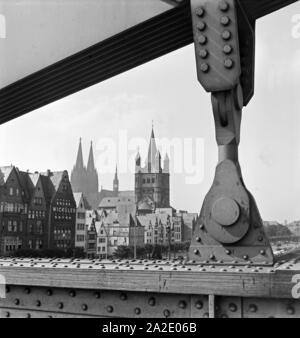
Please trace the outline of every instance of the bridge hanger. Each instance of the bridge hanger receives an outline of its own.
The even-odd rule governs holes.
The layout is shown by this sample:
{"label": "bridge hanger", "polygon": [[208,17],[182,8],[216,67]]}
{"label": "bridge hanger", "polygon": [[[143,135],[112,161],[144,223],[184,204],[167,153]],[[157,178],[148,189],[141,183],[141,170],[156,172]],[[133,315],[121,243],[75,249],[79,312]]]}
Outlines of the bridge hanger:
{"label": "bridge hanger", "polygon": [[238,148],[240,140],[240,129],[242,114],[242,108],[247,105],[254,93],[254,67],[255,23],[248,18],[238,0],[191,0],[192,21],[196,56],[198,79],[207,92],[211,92],[217,142],[219,149],[219,162],[217,167],[213,184],[204,201],[199,219],[193,231],[192,241],[189,252],[189,260],[205,264],[260,265],[273,265],[274,261],[272,250],[263,228],[263,223],[254,199],[244,184],[238,158]]}

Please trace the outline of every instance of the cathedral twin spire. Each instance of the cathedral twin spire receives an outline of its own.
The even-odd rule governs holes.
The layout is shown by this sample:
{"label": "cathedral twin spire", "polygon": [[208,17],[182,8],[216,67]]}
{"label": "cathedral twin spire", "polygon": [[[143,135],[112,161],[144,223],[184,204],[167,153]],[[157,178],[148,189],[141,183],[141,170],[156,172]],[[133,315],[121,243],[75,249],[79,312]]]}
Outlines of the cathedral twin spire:
{"label": "cathedral twin spire", "polygon": [[93,151],[93,145],[91,141],[87,167],[85,167],[83,159],[82,144],[82,139],[80,138],[76,162],[71,174],[71,179],[72,187],[74,192],[81,192],[87,195],[91,193],[98,193],[98,175],[97,171],[95,167]]}

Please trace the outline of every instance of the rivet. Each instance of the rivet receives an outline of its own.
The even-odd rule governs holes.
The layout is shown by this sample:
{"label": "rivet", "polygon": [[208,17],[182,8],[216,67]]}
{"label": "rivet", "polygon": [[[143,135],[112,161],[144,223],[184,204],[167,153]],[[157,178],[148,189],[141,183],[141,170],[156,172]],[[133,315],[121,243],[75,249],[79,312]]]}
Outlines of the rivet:
{"label": "rivet", "polygon": [[29,312],[26,316],[26,318],[31,318],[31,314]]}
{"label": "rivet", "polygon": [[233,303],[230,303],[229,306],[229,310],[232,312],[236,312],[237,310],[237,305]]}
{"label": "rivet", "polygon": [[230,22],[230,18],[227,16],[222,16],[220,21],[222,25],[227,26]]}
{"label": "rivet", "polygon": [[170,317],[170,311],[166,309],[166,310],[163,311],[164,318],[165,316],[166,318]]}
{"label": "rivet", "polygon": [[[248,255],[244,255],[243,258],[244,260],[248,260],[249,256],[248,258]],[[248,265],[248,267],[249,267],[249,266]]]}
{"label": "rivet", "polygon": [[262,242],[263,241],[263,237],[261,236],[259,236],[258,239],[259,242]]}
{"label": "rivet", "polygon": [[257,312],[257,306],[255,304],[251,304],[249,307],[249,311],[253,313]]}
{"label": "rivet", "polygon": [[41,301],[39,300],[36,301],[36,306],[39,307],[41,306]]}
{"label": "rivet", "polygon": [[225,251],[227,255],[230,255],[231,254],[231,250],[228,249]]}
{"label": "rivet", "polygon": [[87,311],[88,307],[86,304],[83,304],[82,306],[82,310],[85,311]]}
{"label": "rivet", "polygon": [[225,40],[229,40],[231,37],[231,33],[227,30],[225,30],[222,34],[222,38]]}
{"label": "rivet", "polygon": [[[199,56],[204,59],[207,58],[208,54],[208,51],[205,49],[201,49],[199,52]],[[202,240],[200,239],[202,238],[198,237],[196,238],[197,242],[199,242]]]}
{"label": "rivet", "polygon": [[229,69],[233,67],[233,61],[230,59],[226,59],[224,62],[224,66]]}
{"label": "rivet", "polygon": [[197,25],[197,29],[201,31],[205,30],[206,26],[206,23],[202,21],[200,21]]}
{"label": "rivet", "polygon": [[76,296],[76,292],[73,290],[72,289],[69,293],[70,298],[71,297],[75,297]]}
{"label": "rivet", "polygon": [[195,255],[198,255],[199,254],[199,250],[197,249],[195,249],[194,252]]}
{"label": "rivet", "polygon": [[135,313],[135,314],[139,315],[141,313],[141,309],[137,307],[137,309],[136,307],[134,311]]}
{"label": "rivet", "polygon": [[184,309],[185,309],[187,305],[185,301],[183,301],[183,300],[178,303],[179,308]]}
{"label": "rivet", "polygon": [[47,295],[50,296],[52,296],[53,292],[51,289],[48,289],[47,291]]}
{"label": "rivet", "polygon": [[203,17],[205,13],[205,10],[201,7],[202,8],[197,8],[196,11],[196,15],[199,17]]}
{"label": "rivet", "polygon": [[206,44],[207,40],[207,37],[203,35],[200,35],[198,38],[198,43],[202,45]]}
{"label": "rivet", "polygon": [[266,253],[266,251],[265,250],[261,250],[260,253],[261,255],[265,255]]}
{"label": "rivet", "polygon": [[64,307],[64,305],[61,301],[58,305],[59,310],[60,309],[63,309]]}
{"label": "rivet", "polygon": [[202,309],[203,308],[203,304],[202,301],[198,301],[195,303],[195,307],[198,309]]}
{"label": "rivet", "polygon": [[203,314],[203,318],[209,318],[209,312],[208,314],[207,312]]}
{"label": "rivet", "polygon": [[209,260],[214,260],[215,259],[215,255],[213,254],[211,254],[209,258],[211,259]]}
{"label": "rivet", "polygon": [[201,230],[204,229],[204,224],[200,224],[199,227]]}
{"label": "rivet", "polygon": [[111,306],[107,306],[106,308],[107,312],[112,313],[113,311],[113,307]]}
{"label": "rivet", "polygon": [[224,12],[228,10],[229,9],[229,5],[225,0],[221,0],[223,1],[220,1],[219,5],[219,9]]}
{"label": "rivet", "polygon": [[127,299],[127,295],[125,293],[121,293],[120,298],[122,301],[128,300]]}
{"label": "rivet", "polygon": [[148,303],[150,306],[155,306],[156,302],[155,298],[154,297],[150,297],[152,298],[149,298]]}
{"label": "rivet", "polygon": [[19,299],[15,299],[14,302],[15,305],[19,305],[20,304],[20,300]]}
{"label": "rivet", "polygon": [[24,291],[25,293],[30,294],[31,291],[30,288],[25,288]]}
{"label": "rivet", "polygon": [[94,293],[95,298],[99,299],[101,297],[101,293],[97,291],[95,292]]}
{"label": "rivet", "polygon": [[225,45],[223,48],[223,52],[226,54],[230,54],[232,51],[232,47],[229,45]]}
{"label": "rivet", "polygon": [[6,312],[5,315],[6,318],[9,318],[10,316],[10,312]]}
{"label": "rivet", "polygon": [[290,315],[294,315],[295,314],[295,310],[294,307],[290,306],[288,306],[287,311],[288,314]]}

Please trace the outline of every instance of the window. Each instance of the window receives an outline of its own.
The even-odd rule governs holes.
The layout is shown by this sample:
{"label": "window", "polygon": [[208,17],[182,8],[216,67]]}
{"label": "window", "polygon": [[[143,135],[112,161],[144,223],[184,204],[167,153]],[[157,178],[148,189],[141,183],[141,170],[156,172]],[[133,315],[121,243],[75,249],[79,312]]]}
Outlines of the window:
{"label": "window", "polygon": [[85,229],[85,224],[79,223],[77,225],[77,230],[80,230],[78,231],[83,230]]}
{"label": "window", "polygon": [[8,220],[8,232],[12,232],[13,231],[12,222],[11,220]]}
{"label": "window", "polygon": [[36,249],[42,249],[43,247],[43,241],[41,240],[36,240]]}
{"label": "window", "polygon": [[155,178],[152,178],[152,183],[155,183]]}
{"label": "window", "polygon": [[77,214],[77,218],[80,219],[85,219],[85,213],[79,212]]}
{"label": "window", "polygon": [[9,189],[9,195],[12,196],[13,194],[13,188],[11,186]]}
{"label": "window", "polygon": [[29,240],[28,242],[28,246],[31,250],[32,248],[32,240]]}
{"label": "window", "polygon": [[42,234],[43,232],[43,225],[41,221],[39,219],[36,224],[37,226],[37,233]]}
{"label": "window", "polygon": [[79,242],[83,242],[84,240],[84,235],[77,235],[76,237],[76,241]]}

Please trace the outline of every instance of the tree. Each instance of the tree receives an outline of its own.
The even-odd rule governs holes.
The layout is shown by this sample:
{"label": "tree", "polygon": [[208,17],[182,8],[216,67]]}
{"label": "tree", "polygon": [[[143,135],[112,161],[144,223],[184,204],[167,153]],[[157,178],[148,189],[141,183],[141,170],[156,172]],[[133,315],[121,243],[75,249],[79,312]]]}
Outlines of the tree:
{"label": "tree", "polygon": [[115,258],[122,259],[127,259],[131,257],[131,248],[128,246],[121,245],[120,247],[119,245],[113,254],[114,259]]}

